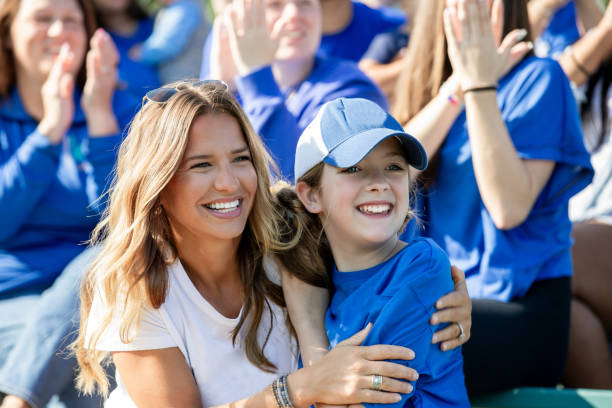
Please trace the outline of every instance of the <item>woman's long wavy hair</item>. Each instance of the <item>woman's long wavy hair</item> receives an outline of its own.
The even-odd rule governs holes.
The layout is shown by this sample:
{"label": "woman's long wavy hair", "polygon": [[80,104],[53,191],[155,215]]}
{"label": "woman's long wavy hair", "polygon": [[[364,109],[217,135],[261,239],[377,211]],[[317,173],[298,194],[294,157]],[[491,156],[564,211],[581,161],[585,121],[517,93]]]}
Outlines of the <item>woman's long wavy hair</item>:
{"label": "woman's long wavy hair", "polygon": [[[270,191],[270,157],[238,103],[227,89],[217,84],[195,85],[182,81],[168,86],[179,90],[166,103],[146,102],[133,120],[128,134],[119,150],[117,167],[110,191],[110,199],[104,216],[93,232],[92,243],[100,245],[101,249],[85,278],[81,290],[81,322],[78,338],[74,345],[80,369],[77,382],[80,389],[91,394],[97,389],[103,395],[107,395],[109,385],[103,366],[109,363],[109,354],[95,349],[95,345],[117,311],[121,311],[120,320],[120,337],[123,342],[131,342],[138,327],[141,310],[146,304],[158,309],[165,300],[168,288],[168,265],[174,262],[178,255],[164,211],[159,209],[159,196],[178,169],[187,145],[190,126],[198,116],[209,114],[229,114],[238,122],[250,151],[258,182],[253,206],[239,244],[237,257],[244,294],[243,314],[233,332],[233,342],[237,341],[239,330],[247,331],[242,345],[250,362],[266,371],[273,371],[277,368],[264,356],[264,344],[258,344],[257,333],[263,314],[271,311],[269,300],[281,306],[285,306],[281,288],[269,280],[263,268],[264,254],[280,251],[292,242],[283,245],[278,239],[280,232],[279,217],[273,204],[275,198]],[[88,318],[94,296],[100,296],[105,306],[105,315],[100,325],[90,328]]]}
{"label": "woman's long wavy hair", "polygon": [[[452,74],[452,67],[447,52],[447,44],[445,36],[443,21],[443,13],[445,6],[445,0],[429,0],[419,2],[407,52],[404,58],[402,70],[399,75],[395,93],[395,100],[391,110],[393,115],[400,123],[405,124],[426,106],[432,99],[436,97],[442,85]],[[510,0],[504,2],[504,10],[502,38],[514,29],[523,28],[529,32],[524,40],[532,40],[530,26],[527,11],[527,0]],[[434,180],[438,165],[438,153],[430,159],[429,167],[420,175],[420,179],[427,184]]]}

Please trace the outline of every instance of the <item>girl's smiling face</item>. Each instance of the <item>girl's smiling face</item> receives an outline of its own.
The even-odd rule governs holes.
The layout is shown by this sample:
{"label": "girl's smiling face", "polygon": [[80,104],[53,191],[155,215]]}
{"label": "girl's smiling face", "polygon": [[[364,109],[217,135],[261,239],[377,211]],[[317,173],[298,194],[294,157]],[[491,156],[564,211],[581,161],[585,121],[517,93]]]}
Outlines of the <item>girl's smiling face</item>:
{"label": "girl's smiling face", "polygon": [[348,168],[338,168],[325,164],[319,186],[310,191],[311,204],[305,202],[306,207],[310,212],[319,213],[325,232],[333,248],[335,244],[355,248],[371,249],[384,245],[390,240],[397,240],[398,234],[406,220],[410,207],[409,200],[410,180],[407,162],[400,142],[394,137],[389,137],[380,143],[363,159],[355,165]]}

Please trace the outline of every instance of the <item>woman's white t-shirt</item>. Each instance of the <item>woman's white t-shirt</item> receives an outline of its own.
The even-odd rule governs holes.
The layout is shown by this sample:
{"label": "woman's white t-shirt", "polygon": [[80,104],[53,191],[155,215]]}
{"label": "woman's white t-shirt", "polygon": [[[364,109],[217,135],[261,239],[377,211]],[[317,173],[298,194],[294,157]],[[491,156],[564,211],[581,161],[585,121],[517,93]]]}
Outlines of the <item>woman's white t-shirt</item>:
{"label": "woman's white t-shirt", "polygon": [[[234,347],[231,334],[240,317],[234,319],[225,317],[204,299],[192,283],[181,264],[178,260],[169,267],[169,285],[166,299],[158,310],[147,306],[142,312],[138,330],[132,342],[126,344],[121,341],[119,334],[119,312],[96,343],[95,348],[102,351],[134,351],[178,347],[184,356],[196,380],[204,407],[228,403],[256,394],[267,386],[280,375],[289,373],[297,369],[297,345],[286,327],[284,310],[270,301],[273,314],[264,313],[258,334],[260,346],[264,341],[272,321],[272,330],[263,354],[279,369],[276,373],[265,372],[249,362],[244,351],[242,337],[244,330],[240,333]],[[135,407],[117,372],[116,378],[118,385],[111,393],[104,407]],[[99,325],[104,316],[105,306],[99,292],[94,298],[89,316],[86,340],[89,345],[93,329]],[[273,281],[278,281],[278,272],[272,262],[266,262],[266,271]]]}

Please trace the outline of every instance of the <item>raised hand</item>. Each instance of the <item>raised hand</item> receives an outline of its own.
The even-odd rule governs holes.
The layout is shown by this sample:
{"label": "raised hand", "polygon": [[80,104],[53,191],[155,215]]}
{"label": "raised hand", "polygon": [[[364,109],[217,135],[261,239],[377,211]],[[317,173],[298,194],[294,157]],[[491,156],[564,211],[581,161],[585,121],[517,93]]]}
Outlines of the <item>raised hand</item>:
{"label": "raised hand", "polygon": [[233,4],[226,8],[225,21],[228,31],[230,47],[236,67],[240,75],[245,75],[258,68],[271,64],[274,60],[279,44],[279,39],[282,26],[281,19],[277,20],[269,33],[265,16],[265,6],[263,0],[235,0]]}
{"label": "raised hand", "polygon": [[119,60],[119,54],[109,34],[102,29],[98,29],[90,41],[90,49],[86,57],[86,67],[87,77],[81,100],[81,105],[86,116],[90,136],[104,136],[115,133],[119,130],[112,108],[112,99],[117,83],[118,73],[117,68]]}
{"label": "raised hand", "polygon": [[444,13],[444,24],[448,47],[448,55],[453,67],[453,71],[463,89],[496,85],[498,80],[514,66],[532,47],[531,43],[525,42],[520,42],[527,34],[526,30],[514,30],[506,36],[499,47],[495,39],[500,37],[503,24],[503,0],[493,0],[491,17],[485,0],[447,0],[447,6]]}
{"label": "raised hand", "polygon": [[222,80],[226,83],[233,89],[233,78],[238,74],[238,70],[234,61],[230,45],[230,41],[227,27],[224,21],[225,17],[219,14],[214,21],[212,31],[212,41],[210,67],[210,75],[212,79]]}
{"label": "raised hand", "polygon": [[74,75],[72,72],[75,61],[75,57],[68,43],[64,43],[41,89],[41,93],[43,106],[43,116],[38,126],[38,131],[49,139],[52,144],[59,144],[68,130],[72,122],[74,115],[74,105],[73,96],[75,80]]}

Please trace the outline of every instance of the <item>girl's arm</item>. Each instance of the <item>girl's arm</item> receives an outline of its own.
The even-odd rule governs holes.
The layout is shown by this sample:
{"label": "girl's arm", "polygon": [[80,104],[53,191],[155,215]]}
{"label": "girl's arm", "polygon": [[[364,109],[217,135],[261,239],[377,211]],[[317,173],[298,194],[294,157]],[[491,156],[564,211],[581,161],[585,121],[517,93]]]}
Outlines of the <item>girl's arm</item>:
{"label": "girl's arm", "polygon": [[289,315],[297,335],[303,364],[306,368],[322,358],[329,351],[329,343],[325,329],[324,318],[329,302],[329,294],[327,289],[313,286],[306,283],[289,273],[282,263],[278,262],[281,273],[283,291]]}
{"label": "girl's arm", "polygon": [[[473,165],[476,179],[482,199],[496,226],[501,229],[511,229],[521,224],[529,214],[538,196],[551,175],[555,162],[546,160],[524,160],[520,158],[509,134],[497,103],[496,94],[497,79],[504,70],[506,55],[498,53],[493,37],[488,9],[484,1],[470,0],[466,3],[460,2],[445,14],[445,30],[449,45],[449,57],[465,93],[465,97],[468,131],[471,144]],[[494,0],[493,10],[500,10],[499,0]],[[483,87],[493,89],[472,91],[469,90]],[[462,38],[459,42],[457,30],[461,30]]]}
{"label": "girl's arm", "polygon": [[[416,115],[404,125],[405,131],[420,140],[426,151],[428,157],[432,157],[439,149],[456,119],[463,112],[464,96],[462,91],[460,78],[454,73],[447,80],[440,89],[437,95]],[[496,51],[501,54],[507,56],[504,67],[497,74],[495,81],[509,71],[533,48],[533,43],[520,41],[525,37],[526,32],[519,30],[514,30],[506,36]]]}
{"label": "girl's arm", "polygon": [[[400,394],[409,392],[409,383],[402,381],[390,382],[384,391],[371,391],[372,373],[377,373],[386,377],[416,381],[416,372],[412,369],[399,364],[391,363],[383,360],[412,360],[415,354],[405,347],[382,345],[360,347],[370,328],[370,326],[340,344],[319,361],[311,366],[289,374],[287,380],[290,398],[295,408],[305,408],[317,402],[333,404],[348,404],[366,402],[388,404],[401,400]],[[156,407],[202,407],[199,392],[191,371],[179,349],[173,347],[163,349],[139,351],[113,352],[113,360],[131,398],[137,406]],[[271,387],[267,387],[254,395],[244,399],[220,406],[224,408],[246,408],[273,407],[277,405]]]}
{"label": "girl's arm", "polygon": [[604,59],[611,55],[612,51],[612,6],[609,4],[603,17],[595,27],[581,38],[574,45],[561,55],[559,62],[569,79],[576,85],[582,85],[588,80],[589,76],[595,73]]}

